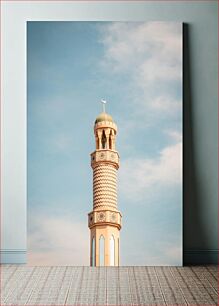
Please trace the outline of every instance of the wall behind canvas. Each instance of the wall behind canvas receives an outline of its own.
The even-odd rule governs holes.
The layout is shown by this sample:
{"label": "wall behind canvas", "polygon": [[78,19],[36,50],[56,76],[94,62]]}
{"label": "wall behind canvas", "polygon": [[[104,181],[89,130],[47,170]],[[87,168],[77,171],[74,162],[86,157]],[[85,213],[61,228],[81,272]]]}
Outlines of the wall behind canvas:
{"label": "wall behind canvas", "polygon": [[[161,2],[97,3],[81,4],[69,3],[65,5],[53,4],[46,5],[37,3],[24,4],[18,3],[3,3],[2,7],[3,21],[3,52],[2,59],[5,64],[2,68],[3,76],[2,115],[4,119],[2,125],[2,176],[3,180],[2,191],[2,232],[1,246],[2,262],[24,262],[26,257],[26,141],[25,122],[26,118],[25,75],[25,42],[26,36],[25,32],[26,20],[49,20],[52,15],[55,21],[57,17],[63,20],[77,19],[82,20],[143,20],[147,21],[156,20],[185,22],[188,26],[185,32],[184,79],[184,178],[184,240],[185,258],[187,262],[195,261],[210,262],[217,261],[217,255],[216,251],[218,247],[217,232],[217,141],[217,77],[218,73],[217,58],[217,1],[186,2],[182,1],[172,2]],[[16,54],[9,51],[16,47]]]}

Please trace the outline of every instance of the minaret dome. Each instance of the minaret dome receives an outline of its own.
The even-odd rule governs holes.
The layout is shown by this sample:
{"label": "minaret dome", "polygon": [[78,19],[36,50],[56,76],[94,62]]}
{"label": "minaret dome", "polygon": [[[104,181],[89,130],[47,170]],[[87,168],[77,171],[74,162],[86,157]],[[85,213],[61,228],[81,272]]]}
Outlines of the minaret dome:
{"label": "minaret dome", "polygon": [[108,122],[113,122],[113,120],[112,116],[111,116],[105,112],[101,112],[103,113],[100,113],[97,117],[95,121],[95,124],[99,122],[105,121]]}

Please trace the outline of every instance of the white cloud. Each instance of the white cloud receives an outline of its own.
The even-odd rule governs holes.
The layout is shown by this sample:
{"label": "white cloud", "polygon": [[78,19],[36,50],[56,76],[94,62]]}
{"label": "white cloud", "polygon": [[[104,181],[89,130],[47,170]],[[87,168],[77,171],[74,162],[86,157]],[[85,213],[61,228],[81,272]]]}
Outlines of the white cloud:
{"label": "white cloud", "polygon": [[[181,242],[179,238],[176,240],[175,239],[171,240],[171,233],[169,236],[169,240],[165,241],[154,242],[154,249],[150,251],[149,252],[148,261],[153,263],[151,264],[154,265],[161,265],[165,266],[170,265],[178,265],[182,264],[182,247]],[[152,252],[156,250],[154,253]]]}
{"label": "white cloud", "polygon": [[133,71],[133,76],[137,77],[136,81],[140,82],[141,86],[145,86],[145,82],[163,79],[181,79],[182,45],[181,24],[162,22],[132,23],[122,23],[118,22],[106,26],[102,32],[102,42],[105,48],[105,55],[103,64],[111,67],[114,72],[129,71]]}
{"label": "white cloud", "polygon": [[123,259],[123,265],[132,265],[163,266],[176,266],[182,264],[182,252],[181,233],[171,232],[166,232],[163,238],[156,236],[155,232],[151,229],[149,230],[151,239],[146,241],[145,239],[143,244],[142,241],[142,236],[135,237],[135,248],[129,248],[129,243],[127,240],[126,242],[122,241],[122,247],[123,251],[126,255]]}
{"label": "white cloud", "polygon": [[54,217],[39,215],[32,215],[29,220],[30,228],[28,238],[28,264],[33,265],[89,265],[89,231],[86,222],[76,222],[65,217]]}
{"label": "white cloud", "polygon": [[166,256],[171,261],[175,261],[175,262],[179,261],[180,258],[182,258],[182,247],[180,247],[176,245],[174,246],[170,245],[169,247],[168,245],[164,251],[164,256]]}
{"label": "white cloud", "polygon": [[178,132],[180,131],[172,130],[169,130],[165,131],[168,136],[174,141],[176,142],[174,143],[178,142],[182,142],[182,133]]}
{"label": "white cloud", "polygon": [[163,96],[158,96],[151,102],[151,106],[156,110],[167,113],[170,115],[174,115],[179,112],[182,111],[182,106],[181,101],[178,101],[172,98],[173,97]]}
{"label": "white cloud", "polygon": [[[131,22],[127,23],[121,22],[117,22],[101,27],[101,42],[104,47],[104,55],[101,62],[104,70],[111,74],[122,75],[128,76],[129,81],[127,83],[129,99],[131,94],[131,99],[137,115],[140,110],[143,115],[155,111],[163,116],[173,115],[181,111],[181,93],[177,93],[180,98],[176,98],[172,90],[174,88],[182,82],[182,27],[180,23],[168,22]],[[125,88],[123,90],[125,95]]]}
{"label": "white cloud", "polygon": [[159,242],[159,243],[156,247],[156,242],[155,245],[156,252],[150,251],[147,249],[145,252],[146,255],[145,260],[145,264],[154,266],[155,265],[161,266],[180,265],[182,264],[182,247],[178,245],[180,244],[175,243],[165,242]]}
{"label": "white cloud", "polygon": [[143,62],[139,68],[139,83],[142,87],[143,88],[149,83],[153,81],[154,81],[158,82],[162,80],[166,81],[173,80],[180,80],[181,76],[180,70],[177,63],[174,64],[170,62],[172,61],[166,61],[162,59],[159,54],[159,56],[145,60],[145,62]]}
{"label": "white cloud", "polygon": [[181,184],[182,180],[182,144],[180,141],[179,143],[169,146],[165,148],[160,152],[159,157],[149,159],[130,158],[126,160],[121,163],[120,176],[120,180],[119,184],[121,193],[124,197],[130,200],[134,203],[139,200],[144,198],[145,194],[147,194],[152,188],[162,186],[173,186]]}

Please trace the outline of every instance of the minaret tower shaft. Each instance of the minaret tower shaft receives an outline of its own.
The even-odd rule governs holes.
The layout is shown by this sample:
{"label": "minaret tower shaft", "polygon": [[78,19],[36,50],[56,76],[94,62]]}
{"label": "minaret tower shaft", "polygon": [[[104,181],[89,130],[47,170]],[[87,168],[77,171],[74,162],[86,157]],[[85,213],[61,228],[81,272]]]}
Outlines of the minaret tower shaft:
{"label": "minaret tower shaft", "polygon": [[119,266],[120,256],[119,257],[120,249],[120,241],[119,232],[121,228],[121,214],[117,208],[117,171],[119,167],[119,155],[115,148],[115,142],[117,131],[117,127],[111,116],[106,113],[104,108],[104,110],[96,119],[94,126],[94,130],[96,146],[96,150],[91,155],[91,166],[93,170],[93,210],[88,215],[88,225],[90,229],[90,266]]}

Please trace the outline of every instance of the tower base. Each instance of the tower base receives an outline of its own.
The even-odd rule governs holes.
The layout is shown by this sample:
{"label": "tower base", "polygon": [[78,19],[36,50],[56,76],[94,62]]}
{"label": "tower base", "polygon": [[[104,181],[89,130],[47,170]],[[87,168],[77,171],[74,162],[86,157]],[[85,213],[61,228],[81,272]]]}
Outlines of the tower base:
{"label": "tower base", "polygon": [[97,227],[92,227],[90,233],[91,233],[90,242],[91,240],[90,251],[91,249],[90,258],[90,265],[93,266],[119,266],[119,230],[117,227],[108,225],[100,225]]}

